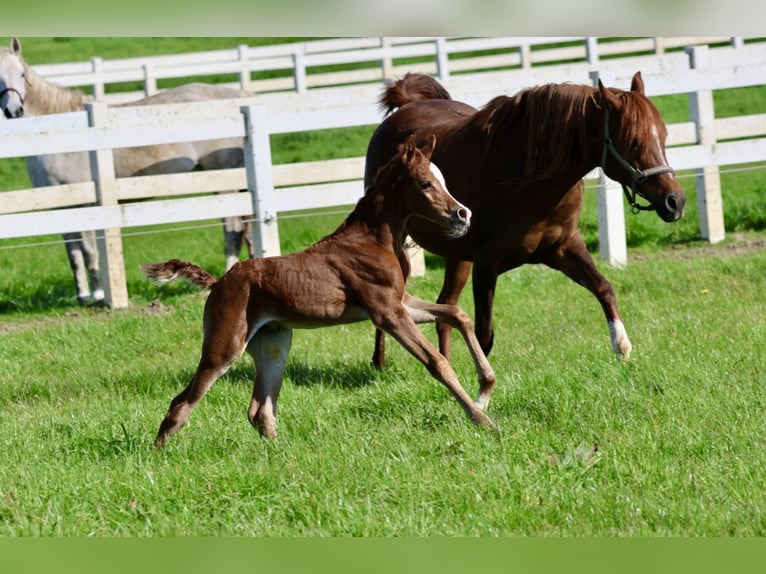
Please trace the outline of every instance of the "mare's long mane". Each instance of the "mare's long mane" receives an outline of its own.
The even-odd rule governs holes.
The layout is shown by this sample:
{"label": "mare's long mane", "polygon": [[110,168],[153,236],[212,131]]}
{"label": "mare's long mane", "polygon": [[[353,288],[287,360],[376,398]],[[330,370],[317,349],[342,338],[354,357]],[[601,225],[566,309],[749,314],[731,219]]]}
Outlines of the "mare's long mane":
{"label": "mare's long mane", "polygon": [[486,104],[474,117],[475,124],[489,135],[489,146],[502,145],[509,130],[515,130],[518,149],[504,149],[504,153],[513,154],[520,158],[521,173],[511,173],[507,182],[520,190],[558,174],[578,156],[582,157],[594,144],[594,133],[601,137],[603,133],[599,125],[594,125],[593,114],[588,113],[588,106],[599,106],[596,101],[597,89],[588,86],[567,84],[547,84],[523,90],[512,96],[498,96]]}

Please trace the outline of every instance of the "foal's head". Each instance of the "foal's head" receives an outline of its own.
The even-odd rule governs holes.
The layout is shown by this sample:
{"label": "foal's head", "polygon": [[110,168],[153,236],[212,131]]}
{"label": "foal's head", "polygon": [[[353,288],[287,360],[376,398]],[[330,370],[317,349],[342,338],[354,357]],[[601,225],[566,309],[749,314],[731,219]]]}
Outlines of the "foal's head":
{"label": "foal's head", "polygon": [[0,107],[7,118],[21,117],[24,112],[24,103],[26,95],[25,69],[21,57],[21,44],[17,38],[12,38],[10,45],[10,50],[4,49],[0,50]]}
{"label": "foal's head", "polygon": [[[685,194],[668,163],[665,151],[666,128],[658,110],[645,95],[643,81],[639,72],[633,77],[630,91],[606,88],[599,82],[601,106],[605,111],[605,140],[603,152],[602,165],[608,176],[630,189],[633,195],[631,203],[635,209],[654,209],[664,221],[674,221],[681,218],[684,212]],[[650,206],[642,207],[635,203],[636,194],[650,202]]]}
{"label": "foal's head", "polygon": [[430,161],[435,145],[436,139],[435,135],[427,145],[420,149],[416,146],[414,137],[410,137],[402,146],[400,152],[393,158],[392,163],[401,163],[404,167],[406,174],[399,191],[403,200],[407,216],[414,215],[425,218],[445,228],[448,237],[455,238],[465,235],[469,229],[471,217],[471,210],[456,200],[447,189],[444,177],[438,167]]}

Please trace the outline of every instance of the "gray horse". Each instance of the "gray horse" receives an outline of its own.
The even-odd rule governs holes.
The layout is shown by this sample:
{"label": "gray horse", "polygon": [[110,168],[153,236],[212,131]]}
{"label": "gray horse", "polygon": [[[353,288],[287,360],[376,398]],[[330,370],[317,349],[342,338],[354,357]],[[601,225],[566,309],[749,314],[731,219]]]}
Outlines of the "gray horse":
{"label": "gray horse", "polygon": [[[119,178],[134,176],[243,167],[243,141],[238,138],[223,139],[119,149],[114,150],[115,176]],[[0,49],[0,106],[6,118],[13,118],[80,111],[89,98],[80,92],[59,87],[47,81],[32,70],[21,56],[21,42],[16,38],[12,38],[9,49]],[[94,231],[63,234],[70,264],[74,277],[78,302],[103,302],[104,293],[99,280],[99,261]],[[78,183],[92,180],[88,152],[42,155],[27,158],[28,173],[33,186],[40,187]],[[235,98],[253,95],[224,87],[193,82],[158,94],[119,106],[134,106]],[[238,260],[243,241],[247,242],[250,258],[255,256],[247,218],[232,217],[224,220],[224,231],[227,270]]]}

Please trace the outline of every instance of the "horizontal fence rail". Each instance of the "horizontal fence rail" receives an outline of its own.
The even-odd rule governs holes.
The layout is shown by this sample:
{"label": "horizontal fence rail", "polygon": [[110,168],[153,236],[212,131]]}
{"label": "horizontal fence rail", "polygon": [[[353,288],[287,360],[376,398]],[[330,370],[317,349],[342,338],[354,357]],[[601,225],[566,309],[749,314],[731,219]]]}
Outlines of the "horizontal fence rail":
{"label": "horizontal fence rail", "polygon": [[[382,37],[321,40],[254,47],[243,45],[230,49],[139,58],[105,59],[97,57],[82,62],[32,66],[37,73],[62,86],[81,88],[100,100],[127,101],[159,92],[158,83],[171,79],[227,75],[237,79],[228,81],[229,86],[258,93],[292,91],[303,93],[311,89],[331,86],[376,82],[412,71],[436,75],[442,81],[447,81],[451,76],[474,72],[517,68],[526,69],[564,62],[595,64],[615,58],[640,55],[663,55],[690,45],[730,45],[739,47],[750,41],[762,40],[737,37],[700,36],[696,37],[662,37],[623,39],[601,39],[593,37],[510,37],[488,38],[422,37]],[[142,84],[142,92],[114,92],[107,86],[131,82]],[[326,71],[328,67],[344,66],[351,69]]]}
{"label": "horizontal fence rail", "polygon": [[[101,102],[89,103],[87,111],[0,122],[0,136],[14,145],[0,147],[0,158],[82,151],[90,152],[97,180],[77,184],[11,191],[0,194],[0,239],[90,230],[111,230],[111,239],[116,241],[121,230],[133,227],[246,215],[254,218],[254,238],[259,256],[279,254],[278,215],[293,211],[354,204],[361,194],[364,162],[361,157],[272,166],[269,138],[271,134],[380,123],[382,118],[376,102],[382,87],[378,84],[313,89],[305,93],[259,94],[252,97],[211,102],[116,108]],[[716,119],[711,98],[713,90],[766,84],[766,44],[715,47],[697,46],[684,51],[621,59],[600,59],[596,64],[581,62],[536,68],[452,75],[444,82],[453,97],[479,107],[496,95],[547,82],[595,83],[600,78],[605,84],[626,88],[634,71],[642,70],[648,95],[688,94],[692,121],[669,125],[668,158],[674,169],[695,171],[702,235],[712,241],[723,240],[723,217],[718,166],[766,161],[766,114]],[[99,161],[110,166],[111,150],[131,146],[222,138],[244,137],[246,167],[218,171],[120,178],[99,167]],[[586,177],[597,180],[600,256],[614,265],[627,263],[622,190],[597,169]],[[114,308],[128,304],[123,272],[114,274],[124,285],[112,285],[107,300]],[[121,250],[109,251],[109,235],[104,233],[108,273],[121,262]],[[243,193],[215,194],[230,189],[248,189]],[[112,190],[110,200],[104,201],[104,188]]]}

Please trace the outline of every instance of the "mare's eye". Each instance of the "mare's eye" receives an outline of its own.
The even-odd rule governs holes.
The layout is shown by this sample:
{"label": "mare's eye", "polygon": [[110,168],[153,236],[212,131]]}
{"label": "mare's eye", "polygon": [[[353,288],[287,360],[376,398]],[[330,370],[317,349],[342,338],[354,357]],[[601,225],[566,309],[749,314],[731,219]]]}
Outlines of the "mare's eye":
{"label": "mare's eye", "polygon": [[420,183],[420,188],[423,190],[430,188],[433,185],[429,182],[431,181],[424,180],[421,180]]}

